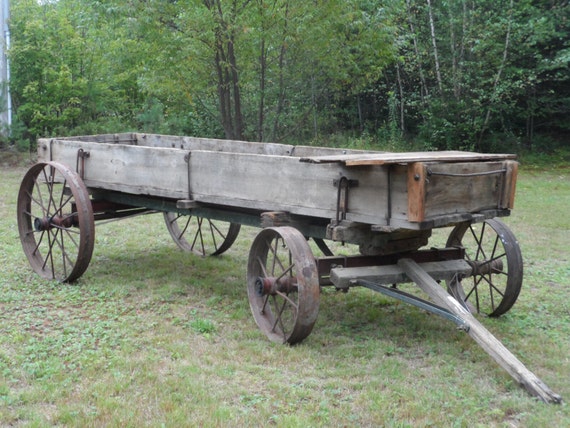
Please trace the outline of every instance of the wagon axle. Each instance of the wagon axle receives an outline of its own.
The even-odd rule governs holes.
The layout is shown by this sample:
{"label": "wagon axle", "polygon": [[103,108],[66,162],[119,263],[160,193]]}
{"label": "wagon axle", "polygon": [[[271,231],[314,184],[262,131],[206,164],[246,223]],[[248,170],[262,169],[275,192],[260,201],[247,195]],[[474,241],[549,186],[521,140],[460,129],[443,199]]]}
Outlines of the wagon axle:
{"label": "wagon axle", "polygon": [[469,276],[479,276],[499,273],[503,272],[504,267],[502,259],[494,259],[490,260],[475,260],[477,261],[465,260],[471,267],[472,271]]}
{"label": "wagon axle", "polygon": [[264,278],[259,276],[255,282],[256,294],[260,297],[268,295],[274,296],[280,293],[289,294],[298,291],[297,282],[297,277],[292,277],[286,276],[281,278],[269,277]]}
{"label": "wagon axle", "polygon": [[34,230],[38,232],[47,231],[53,228],[65,228],[65,229],[78,226],[78,223],[76,213],[72,213],[71,215],[66,215],[56,214],[50,217],[49,216],[39,217],[34,219]]}

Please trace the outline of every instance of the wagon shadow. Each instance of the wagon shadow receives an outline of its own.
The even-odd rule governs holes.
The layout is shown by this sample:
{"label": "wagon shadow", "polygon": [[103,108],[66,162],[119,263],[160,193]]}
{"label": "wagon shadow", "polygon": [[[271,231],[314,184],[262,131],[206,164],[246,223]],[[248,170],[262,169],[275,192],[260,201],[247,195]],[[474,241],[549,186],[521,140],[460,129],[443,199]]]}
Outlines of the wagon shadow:
{"label": "wagon shadow", "polygon": [[351,290],[348,294],[325,291],[322,295],[319,316],[311,338],[320,341],[324,347],[349,343],[357,344],[367,341],[381,340],[388,349],[407,349],[416,348],[423,345],[431,348],[440,343],[446,345],[454,345],[459,341],[464,342],[466,335],[457,329],[454,324],[440,317],[405,303],[365,290]]}
{"label": "wagon shadow", "polygon": [[[197,305],[215,297],[227,301],[237,301],[243,308],[243,312],[249,316],[246,287],[247,252],[242,248],[249,246],[249,240],[245,237],[236,243],[236,247],[221,255],[213,257],[203,257],[179,250],[173,243],[166,240],[151,245],[133,249],[120,245],[112,245],[95,252],[88,271],[88,278],[103,278],[118,287],[128,287],[142,294],[158,294],[171,299],[194,298]],[[439,347],[456,346],[457,342],[469,343],[464,333],[457,331],[453,323],[420,309],[363,288],[352,289],[347,293],[338,292],[326,286],[321,293],[319,313],[315,327],[304,343],[334,352],[339,346],[360,347],[367,341],[377,341],[387,355],[397,352],[408,353],[421,348],[425,350]],[[403,288],[414,294],[422,291],[407,284]],[[251,329],[257,328],[252,320]]]}
{"label": "wagon shadow", "polygon": [[[178,294],[185,295],[197,293],[201,290],[207,290],[211,293],[219,294],[223,296],[235,296],[236,288],[245,293],[245,269],[238,266],[239,261],[230,255],[225,254],[214,257],[202,257],[194,254],[181,251],[172,244],[163,244],[158,244],[150,248],[132,249],[128,251],[121,247],[109,248],[95,253],[92,259],[84,281],[94,278],[115,283],[119,286],[134,287],[143,292],[164,288],[175,289]],[[241,283],[243,287],[236,287],[235,283]]]}

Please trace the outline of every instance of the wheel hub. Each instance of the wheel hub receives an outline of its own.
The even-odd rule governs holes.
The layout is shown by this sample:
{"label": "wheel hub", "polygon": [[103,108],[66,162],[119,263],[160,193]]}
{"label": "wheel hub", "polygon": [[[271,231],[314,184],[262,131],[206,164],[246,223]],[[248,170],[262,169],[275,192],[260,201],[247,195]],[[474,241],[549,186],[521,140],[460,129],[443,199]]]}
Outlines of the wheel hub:
{"label": "wheel hub", "polygon": [[503,271],[503,263],[502,259],[496,259],[492,260],[484,260],[468,261],[472,268],[472,275],[477,276],[488,275],[494,273],[498,273]]}
{"label": "wheel hub", "polygon": [[77,225],[76,215],[65,216],[59,215],[55,215],[51,217],[35,218],[34,221],[34,228],[37,232],[50,230],[55,227],[58,228],[69,228]]}
{"label": "wheel hub", "polygon": [[255,288],[257,296],[274,295],[281,293],[288,294],[293,292],[297,292],[297,278],[295,277],[286,276],[286,277],[277,278],[273,277],[258,277],[255,283]]}

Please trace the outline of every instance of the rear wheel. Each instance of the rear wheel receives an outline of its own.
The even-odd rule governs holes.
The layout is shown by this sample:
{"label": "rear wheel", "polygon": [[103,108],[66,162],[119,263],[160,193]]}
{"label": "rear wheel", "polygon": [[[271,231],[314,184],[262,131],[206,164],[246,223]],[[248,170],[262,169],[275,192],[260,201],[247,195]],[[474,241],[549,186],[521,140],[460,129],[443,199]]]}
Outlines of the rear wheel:
{"label": "rear wheel", "polygon": [[93,212],[87,189],[78,174],[60,162],[37,163],[31,167],[23,178],[18,195],[17,210],[18,229],[23,249],[34,271],[45,278],[66,282],[72,282],[78,279],[88,267],[94,247],[95,231]]}
{"label": "rear wheel", "polygon": [[228,250],[235,241],[240,231],[240,225],[238,224],[212,220],[191,215],[179,214],[172,212],[165,212],[164,217],[167,228],[176,244],[183,250],[195,253],[201,256],[212,256],[219,255]]}

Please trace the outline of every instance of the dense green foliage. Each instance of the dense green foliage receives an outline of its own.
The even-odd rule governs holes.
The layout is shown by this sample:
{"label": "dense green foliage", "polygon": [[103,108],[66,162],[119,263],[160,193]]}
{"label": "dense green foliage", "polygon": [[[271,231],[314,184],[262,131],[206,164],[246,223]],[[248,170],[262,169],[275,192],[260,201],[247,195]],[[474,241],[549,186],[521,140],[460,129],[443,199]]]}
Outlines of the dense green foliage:
{"label": "dense green foliage", "polygon": [[31,141],[40,136],[117,132],[129,130],[264,141],[324,142],[336,135],[357,137],[366,143],[398,146],[407,141],[425,149],[548,150],[562,144],[569,134],[570,94],[569,2],[562,0],[431,1],[427,0],[340,0],[301,2],[286,0],[155,0],[151,1],[13,0],[11,15],[11,88],[16,118],[12,136],[19,141]]}

